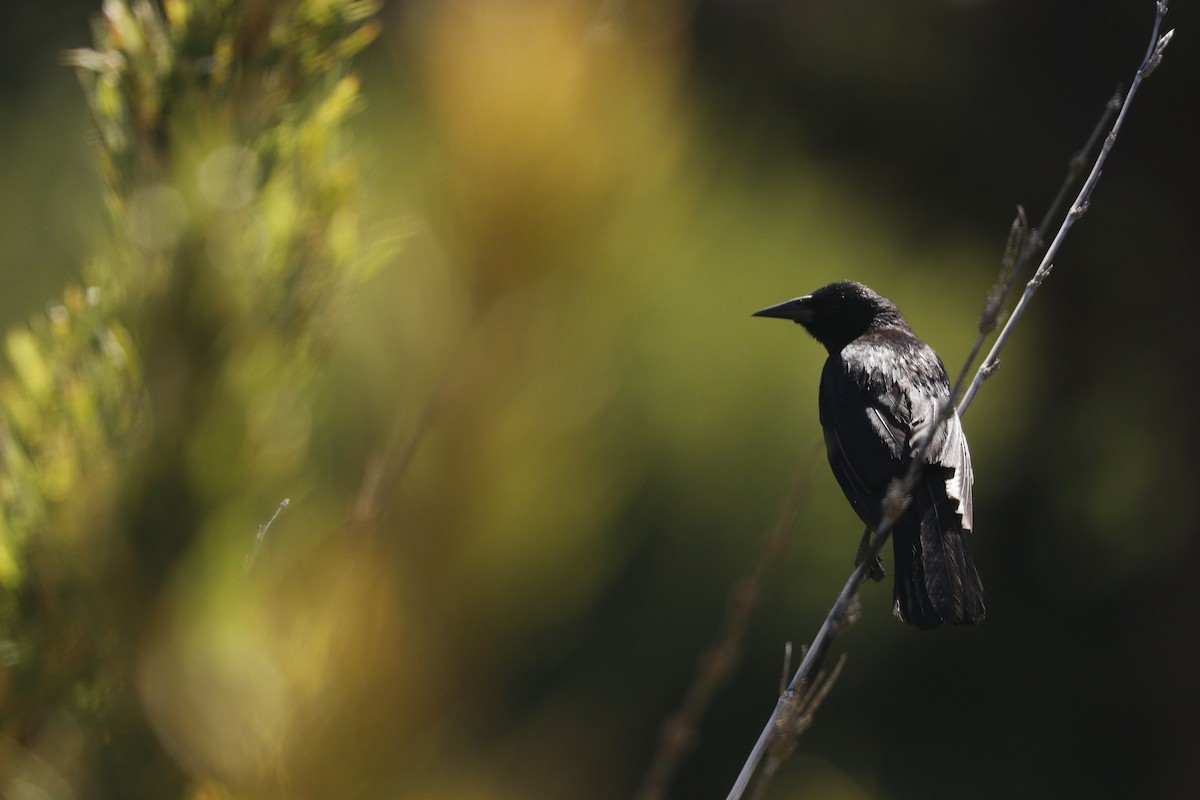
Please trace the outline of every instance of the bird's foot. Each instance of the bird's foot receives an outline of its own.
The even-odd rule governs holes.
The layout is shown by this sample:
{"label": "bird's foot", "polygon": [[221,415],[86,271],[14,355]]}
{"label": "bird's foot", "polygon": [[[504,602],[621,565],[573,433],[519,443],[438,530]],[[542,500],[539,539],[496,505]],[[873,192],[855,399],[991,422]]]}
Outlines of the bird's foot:
{"label": "bird's foot", "polygon": [[[880,582],[886,578],[887,573],[879,557],[875,555],[868,566],[865,576],[876,582]],[[860,566],[867,557],[870,552],[871,544],[871,530],[867,529],[864,533],[858,547],[855,559],[855,567]]]}

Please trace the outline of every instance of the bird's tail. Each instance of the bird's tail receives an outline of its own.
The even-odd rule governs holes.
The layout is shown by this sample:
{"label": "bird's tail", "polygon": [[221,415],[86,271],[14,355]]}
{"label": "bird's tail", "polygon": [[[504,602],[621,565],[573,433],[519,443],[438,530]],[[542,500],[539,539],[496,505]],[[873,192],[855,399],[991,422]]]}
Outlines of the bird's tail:
{"label": "bird's tail", "polygon": [[895,613],[901,620],[926,629],[945,624],[974,625],[983,620],[985,611],[982,585],[972,559],[960,518],[949,500],[941,493],[926,486],[915,495],[909,508],[897,522],[893,532],[895,571],[894,585]]}

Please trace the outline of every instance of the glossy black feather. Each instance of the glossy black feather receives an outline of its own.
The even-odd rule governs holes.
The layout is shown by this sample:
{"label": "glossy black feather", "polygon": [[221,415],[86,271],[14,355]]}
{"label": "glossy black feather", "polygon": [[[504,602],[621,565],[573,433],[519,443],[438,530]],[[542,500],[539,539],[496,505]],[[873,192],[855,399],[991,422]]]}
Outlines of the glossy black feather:
{"label": "glossy black feather", "polygon": [[[804,326],[828,351],[819,389],[819,409],[830,466],[846,497],[865,524],[873,530],[879,527],[887,487],[910,464],[912,432],[937,416],[939,404],[952,392],[944,366],[933,350],[917,338],[894,304],[861,284],[842,281],[757,314],[791,319]],[[923,464],[909,507],[893,527],[895,613],[903,620],[927,629],[944,623],[972,626],[984,618],[983,588],[970,555],[966,535],[972,528],[972,471],[968,447],[957,414],[941,425],[922,457]]]}

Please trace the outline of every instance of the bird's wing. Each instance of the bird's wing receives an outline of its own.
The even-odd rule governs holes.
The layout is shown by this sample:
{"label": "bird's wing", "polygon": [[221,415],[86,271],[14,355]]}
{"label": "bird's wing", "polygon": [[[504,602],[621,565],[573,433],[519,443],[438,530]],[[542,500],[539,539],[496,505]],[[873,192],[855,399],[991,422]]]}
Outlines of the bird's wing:
{"label": "bird's wing", "polygon": [[870,528],[876,528],[880,520],[881,505],[889,483],[898,474],[907,443],[908,433],[905,425],[873,391],[851,377],[834,359],[830,359],[822,376],[819,398],[820,415],[830,465],[843,491],[860,517]]}
{"label": "bird's wing", "polygon": [[[950,415],[935,432],[923,455],[923,462],[944,469],[946,496],[952,501],[965,529],[972,529],[972,496],[973,474],[967,442],[957,412]],[[925,348],[919,357],[925,361],[921,374],[937,377],[936,381],[924,385],[902,381],[901,385],[907,397],[906,407],[910,410],[908,423],[914,431],[936,419],[941,412],[942,404],[950,401],[950,385],[943,366],[931,350]]]}
{"label": "bird's wing", "polygon": [[956,411],[945,422],[935,436],[933,445],[924,459],[928,462],[945,468],[948,472],[945,482],[947,497],[957,504],[957,511],[962,521],[963,528],[969,530],[973,529],[973,471],[967,441]]}
{"label": "bird's wing", "polygon": [[[849,368],[838,358],[830,358],[823,372],[820,393],[820,416],[831,466],[843,490],[862,519],[872,528],[878,523],[881,505],[890,482],[897,477],[910,456],[912,431],[937,416],[940,404],[951,392],[941,364],[931,350],[923,347],[911,355],[922,361],[919,370],[901,369],[890,375],[874,372],[868,376]],[[935,433],[922,461],[944,469],[946,494],[954,503],[964,528],[972,528],[972,473],[969,452],[957,413],[949,418]],[[938,378],[932,381],[910,379],[915,374]]]}

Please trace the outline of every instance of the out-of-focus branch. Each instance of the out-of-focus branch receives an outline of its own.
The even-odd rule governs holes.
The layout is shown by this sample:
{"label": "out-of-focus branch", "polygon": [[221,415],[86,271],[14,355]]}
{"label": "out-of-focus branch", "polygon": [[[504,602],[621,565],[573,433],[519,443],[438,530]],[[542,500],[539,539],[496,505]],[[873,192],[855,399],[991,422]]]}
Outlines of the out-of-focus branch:
{"label": "out-of-focus branch", "polygon": [[[750,620],[760,604],[767,574],[787,548],[789,534],[794,528],[808,496],[809,481],[807,475],[797,479],[782,514],[766,537],[757,562],[750,574],[735,585],[727,604],[725,617],[712,644],[700,657],[691,682],[678,709],[665,720],[660,728],[657,750],[634,796],[635,800],[660,800],[665,797],[670,781],[684,758],[694,749],[699,723],[716,693],[726,682],[740,659],[744,639]],[[815,702],[807,705],[815,711]]]}

